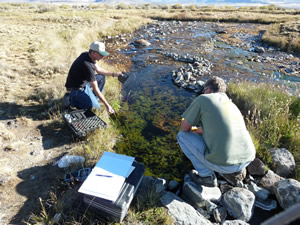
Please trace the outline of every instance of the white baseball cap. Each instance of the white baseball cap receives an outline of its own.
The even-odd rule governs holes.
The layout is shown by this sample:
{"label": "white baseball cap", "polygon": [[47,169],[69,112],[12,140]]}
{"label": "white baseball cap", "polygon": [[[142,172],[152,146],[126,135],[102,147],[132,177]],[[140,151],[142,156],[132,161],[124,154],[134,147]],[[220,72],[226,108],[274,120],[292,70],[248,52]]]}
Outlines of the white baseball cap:
{"label": "white baseball cap", "polygon": [[93,41],[95,42],[91,43],[90,48],[90,50],[92,50],[97,52],[104,56],[108,56],[109,54],[109,53],[105,51],[105,44],[103,42],[97,41]]}

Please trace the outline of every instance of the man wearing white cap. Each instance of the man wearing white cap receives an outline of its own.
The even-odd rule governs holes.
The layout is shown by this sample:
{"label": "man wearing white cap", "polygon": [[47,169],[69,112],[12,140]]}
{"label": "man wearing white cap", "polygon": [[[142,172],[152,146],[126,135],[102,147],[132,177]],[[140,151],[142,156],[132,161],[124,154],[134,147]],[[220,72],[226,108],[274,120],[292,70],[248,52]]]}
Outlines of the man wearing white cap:
{"label": "man wearing white cap", "polygon": [[70,93],[69,96],[70,105],[79,109],[83,109],[100,108],[99,99],[101,100],[110,114],[114,113],[113,109],[107,101],[102,93],[105,83],[105,76],[111,76],[116,77],[123,76],[122,72],[113,73],[99,67],[95,62],[101,60],[105,56],[109,56],[109,53],[105,51],[105,43],[98,41],[96,41],[91,44],[88,52],[83,52],[72,64],[68,74],[65,86]]}

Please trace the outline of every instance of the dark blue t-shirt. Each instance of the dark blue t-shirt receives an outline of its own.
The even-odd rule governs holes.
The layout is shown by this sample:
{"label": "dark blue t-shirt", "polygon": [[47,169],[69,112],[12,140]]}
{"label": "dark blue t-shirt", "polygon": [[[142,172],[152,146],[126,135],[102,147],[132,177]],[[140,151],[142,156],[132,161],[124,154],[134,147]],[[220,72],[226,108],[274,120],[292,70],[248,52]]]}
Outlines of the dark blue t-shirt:
{"label": "dark blue t-shirt", "polygon": [[71,67],[68,74],[65,86],[67,88],[84,88],[87,84],[88,82],[92,82],[96,80],[95,69],[95,64],[91,59],[88,52],[84,52],[75,60],[71,66]]}

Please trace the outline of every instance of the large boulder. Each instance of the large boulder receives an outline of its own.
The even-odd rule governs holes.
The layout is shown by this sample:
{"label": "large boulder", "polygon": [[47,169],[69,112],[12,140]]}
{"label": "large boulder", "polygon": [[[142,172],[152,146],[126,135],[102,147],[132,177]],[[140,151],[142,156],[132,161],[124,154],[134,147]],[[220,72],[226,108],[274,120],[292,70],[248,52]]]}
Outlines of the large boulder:
{"label": "large boulder", "polygon": [[222,195],[220,189],[217,187],[209,187],[195,184],[191,179],[189,174],[187,174],[184,179],[184,184],[182,190],[182,197],[189,203],[196,208],[200,208],[206,206],[208,202],[212,202],[216,203],[220,202]]}
{"label": "large boulder", "polygon": [[167,182],[165,179],[159,178],[154,178],[151,176],[144,176],[138,190],[137,196],[142,199],[147,198],[148,193],[154,190],[157,195],[160,195],[166,190],[167,186]]}
{"label": "large boulder", "polygon": [[288,177],[293,174],[293,173],[295,169],[295,161],[293,156],[288,150],[284,148],[279,148],[281,149],[271,149],[270,152],[272,159],[275,165],[275,167],[274,172],[279,175],[283,177]]}
{"label": "large boulder", "polygon": [[250,175],[264,175],[266,172],[266,168],[264,164],[260,159],[256,158],[248,165],[247,169]]}
{"label": "large boulder", "polygon": [[278,175],[271,170],[267,170],[269,171],[261,178],[259,182],[260,186],[264,187],[265,188],[271,192],[273,194],[274,194],[274,190],[277,183],[281,180],[283,180],[283,178]]}
{"label": "large boulder", "polygon": [[275,194],[277,199],[279,203],[282,208],[286,209],[295,204],[300,202],[300,182],[296,181],[298,180],[291,179],[287,179],[278,182],[276,187],[275,190]]}
{"label": "large boulder", "polygon": [[247,222],[250,220],[253,214],[254,207],[255,201],[255,196],[252,192],[248,190],[243,188],[236,187],[226,192],[223,196],[223,203],[230,215],[237,219]]}
{"label": "large boulder", "polygon": [[162,205],[168,208],[168,211],[176,221],[176,224],[181,225],[193,225],[197,224],[198,225],[212,225],[212,223],[203,216],[196,210],[190,205],[183,201],[182,199],[171,192],[164,192],[164,193],[160,199]]}

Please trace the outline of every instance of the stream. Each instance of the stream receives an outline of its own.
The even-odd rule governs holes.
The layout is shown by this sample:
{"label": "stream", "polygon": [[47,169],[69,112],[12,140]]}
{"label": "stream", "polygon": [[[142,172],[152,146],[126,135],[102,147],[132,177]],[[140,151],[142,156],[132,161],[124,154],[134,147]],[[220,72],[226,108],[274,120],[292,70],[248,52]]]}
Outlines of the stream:
{"label": "stream", "polygon": [[[120,53],[130,58],[132,62],[132,69],[128,73],[129,77],[123,85],[122,93],[123,99],[121,111],[118,116],[122,137],[116,147],[118,152],[135,157],[137,161],[143,163],[146,167],[145,175],[181,181],[186,173],[192,169],[192,165],[182,152],[176,141],[176,137],[181,120],[181,115],[198,94],[189,90],[178,87],[172,80],[171,72],[188,64],[186,62],[176,61],[165,53],[175,53],[180,55],[197,56],[208,60],[212,65],[211,73],[202,75],[201,80],[206,81],[210,75],[220,76],[228,82],[249,81],[255,83],[269,83],[283,87],[291,94],[299,96],[300,79],[299,75],[300,61],[298,57],[264,46],[265,51],[260,53],[255,51],[255,47],[261,47],[261,33],[255,35],[251,34],[251,30],[258,29],[256,24],[220,24],[205,22],[188,22],[162,21],[144,27],[137,31],[131,41],[143,38],[152,44],[148,46],[139,46],[132,44]],[[238,44],[229,44],[220,39],[220,34],[231,28],[249,31],[249,33],[241,32],[232,33],[230,38],[234,38],[239,40]],[[258,209],[256,213],[261,221],[269,216],[264,216],[266,211]]]}
{"label": "stream", "polygon": [[150,42],[151,46],[136,46],[132,44],[120,53],[130,57],[133,65],[128,78],[124,84],[122,92],[123,98],[122,109],[119,116],[123,136],[123,140],[118,143],[117,147],[119,152],[133,156],[139,161],[146,165],[146,175],[150,175],[180,180],[190,170],[191,165],[181,151],[176,141],[176,135],[179,130],[181,115],[198,94],[177,86],[172,82],[171,72],[188,63],[173,60],[173,58],[166,56],[165,52],[206,58],[212,65],[211,74],[204,74],[202,80],[206,81],[210,75],[220,76],[228,82],[232,81],[236,82],[243,81],[271,83],[282,86],[292,94],[299,95],[300,77],[290,74],[280,72],[282,69],[299,72],[300,64],[300,59],[289,54],[268,47],[263,54],[252,51],[255,47],[260,46],[260,35],[253,35],[246,33],[233,33],[232,36],[242,41],[238,46],[233,46],[219,40],[219,32],[233,27],[237,29],[241,28],[250,31],[257,28],[255,24],[224,24],[226,28],[215,23],[164,21],[145,26],[136,32],[132,41],[142,38]]}

